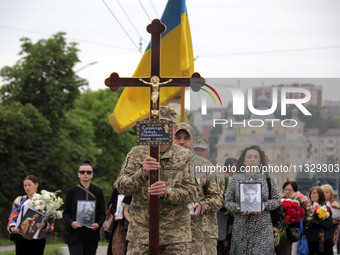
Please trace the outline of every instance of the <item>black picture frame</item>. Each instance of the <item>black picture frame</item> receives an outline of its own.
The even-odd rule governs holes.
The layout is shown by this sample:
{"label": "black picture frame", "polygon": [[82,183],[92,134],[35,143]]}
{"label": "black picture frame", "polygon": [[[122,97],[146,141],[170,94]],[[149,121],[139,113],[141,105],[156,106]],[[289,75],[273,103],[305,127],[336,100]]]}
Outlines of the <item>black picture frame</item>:
{"label": "black picture frame", "polygon": [[80,225],[85,226],[91,226],[94,222],[95,224],[95,205],[96,207],[95,201],[83,200],[78,200],[77,203],[77,209],[76,220]]}
{"label": "black picture frame", "polygon": [[262,183],[258,182],[241,182],[239,186],[240,194],[240,212],[248,212],[255,213],[262,212]]}

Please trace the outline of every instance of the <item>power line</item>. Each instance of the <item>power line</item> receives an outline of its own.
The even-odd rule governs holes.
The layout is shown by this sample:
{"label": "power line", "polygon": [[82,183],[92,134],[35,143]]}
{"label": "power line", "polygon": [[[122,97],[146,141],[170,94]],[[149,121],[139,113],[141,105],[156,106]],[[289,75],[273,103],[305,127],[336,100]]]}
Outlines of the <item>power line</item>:
{"label": "power line", "polygon": [[132,26],[136,32],[143,41],[146,41],[138,31],[134,24],[133,23],[125,10],[119,1],[120,0],[116,0],[122,10]]}
{"label": "power line", "polygon": [[125,33],[136,48],[139,52],[140,50],[140,49],[127,32],[117,18],[110,8],[105,1],[106,0],[102,0],[109,11],[114,18],[121,28]]}
{"label": "power line", "polygon": [[158,14],[154,5],[152,1],[153,0],[150,0],[150,2],[154,11],[155,12],[157,17],[159,17],[159,14]]}
{"label": "power line", "polygon": [[141,1],[142,0],[139,0],[139,2],[144,12],[148,18],[150,22],[152,21],[148,14]]}
{"label": "power line", "polygon": [[[66,39],[75,41],[80,42],[82,42],[90,44],[104,46],[106,47],[117,48],[131,51],[135,51],[135,49],[118,46],[114,45],[106,44],[98,42],[88,41],[89,40],[78,39],[70,37],[65,37]],[[52,36],[52,34],[45,33],[41,32],[34,31],[20,28],[12,27],[8,26],[0,25],[0,27],[12,30],[20,31],[29,33],[42,35],[47,36]]]}
{"label": "power line", "polygon": [[216,54],[208,55],[197,55],[195,58],[196,61],[199,57],[221,57],[225,56],[242,55],[251,55],[262,54],[281,53],[289,52],[306,51],[316,50],[331,49],[340,48],[340,46],[325,46],[323,47],[306,48],[294,49],[275,50],[269,51],[261,51],[247,52],[229,53]]}
{"label": "power line", "polygon": [[98,63],[98,61],[95,61],[91,62],[83,66],[74,72],[77,73],[82,70],[89,66],[93,65]]}

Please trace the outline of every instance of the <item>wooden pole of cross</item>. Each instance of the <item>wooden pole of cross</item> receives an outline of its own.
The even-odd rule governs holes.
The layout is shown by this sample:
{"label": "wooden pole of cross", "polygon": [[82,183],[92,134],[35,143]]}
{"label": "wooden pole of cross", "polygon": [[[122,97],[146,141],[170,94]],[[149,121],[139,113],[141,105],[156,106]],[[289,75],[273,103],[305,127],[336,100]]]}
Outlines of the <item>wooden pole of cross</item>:
{"label": "wooden pole of cross", "polygon": [[[109,87],[113,92],[117,91],[119,87],[150,87],[150,120],[159,120],[159,111],[160,87],[189,87],[190,85],[191,78],[201,78],[200,73],[193,73],[191,77],[160,77],[160,60],[161,38],[161,34],[166,31],[166,27],[159,19],[155,19],[147,26],[147,30],[151,35],[151,71],[150,78],[140,78],[136,77],[132,78],[122,78],[116,73],[112,73],[105,81],[105,85]],[[159,221],[160,217],[159,210],[159,197],[151,195],[149,202],[149,254],[155,255],[159,255]],[[159,170],[150,171],[149,178],[149,185],[151,185],[159,180]],[[150,146],[150,156],[154,158],[159,162],[159,146]]]}

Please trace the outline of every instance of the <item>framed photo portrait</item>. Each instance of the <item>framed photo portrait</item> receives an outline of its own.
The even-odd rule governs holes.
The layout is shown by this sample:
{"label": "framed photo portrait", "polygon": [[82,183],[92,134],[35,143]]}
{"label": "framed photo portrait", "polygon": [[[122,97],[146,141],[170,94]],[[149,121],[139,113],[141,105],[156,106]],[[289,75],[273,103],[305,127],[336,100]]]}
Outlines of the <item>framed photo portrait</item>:
{"label": "framed photo portrait", "polygon": [[95,223],[95,201],[78,200],[77,203],[77,211],[76,220],[80,225],[85,226],[89,226]]}
{"label": "framed photo portrait", "polygon": [[123,200],[125,196],[123,195],[118,195],[117,204],[116,212],[117,216],[118,219],[122,219],[123,217],[123,210],[125,203],[124,205]]}
{"label": "framed photo portrait", "polygon": [[262,212],[262,198],[261,194],[262,188],[262,184],[260,183],[240,183],[240,211],[243,212]]}
{"label": "framed photo portrait", "polygon": [[30,208],[28,208],[21,216],[18,220],[19,220],[17,227],[20,231],[22,235],[28,238],[33,239],[37,239],[40,231],[42,227],[44,218],[45,216],[44,214],[40,212]]}

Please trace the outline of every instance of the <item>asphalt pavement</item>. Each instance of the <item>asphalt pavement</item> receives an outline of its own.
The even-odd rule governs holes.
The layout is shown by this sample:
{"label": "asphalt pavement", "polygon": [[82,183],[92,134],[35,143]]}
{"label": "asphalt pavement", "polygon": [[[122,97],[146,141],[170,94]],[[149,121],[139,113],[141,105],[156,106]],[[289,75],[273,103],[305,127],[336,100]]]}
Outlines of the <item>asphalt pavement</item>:
{"label": "asphalt pavement", "polygon": [[[97,250],[97,251],[96,255],[106,255],[107,253],[107,246],[99,246]],[[60,247],[59,250],[58,254],[61,255],[69,255],[69,251],[67,246],[63,247]],[[14,245],[11,245],[7,246],[0,246],[0,252],[6,251],[10,251],[15,249],[15,247]]]}

